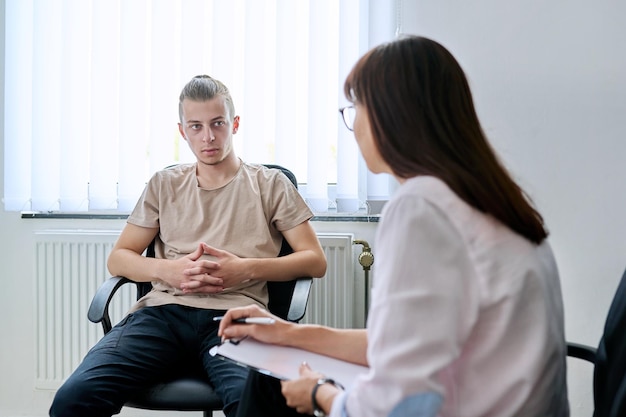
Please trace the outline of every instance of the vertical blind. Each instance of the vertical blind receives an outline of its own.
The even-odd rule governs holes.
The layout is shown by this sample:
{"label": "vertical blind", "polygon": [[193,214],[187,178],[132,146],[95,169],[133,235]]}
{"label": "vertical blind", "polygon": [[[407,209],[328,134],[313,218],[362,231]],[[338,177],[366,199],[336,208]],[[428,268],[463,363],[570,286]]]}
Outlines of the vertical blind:
{"label": "vertical blind", "polygon": [[315,212],[356,212],[370,201],[387,199],[394,185],[389,176],[368,174],[351,132],[344,127],[336,109],[345,104],[342,87],[344,79],[360,55],[375,44],[393,39],[398,19],[395,1],[358,0],[131,0],[6,0],[5,37],[4,209],[8,211],[75,212],[119,211],[130,212],[151,174],[169,164],[196,160],[178,133],[178,96],[184,84],[197,74],[208,74],[223,81],[230,89],[242,125],[234,138],[235,153],[247,162],[282,164],[295,172],[308,203]]}

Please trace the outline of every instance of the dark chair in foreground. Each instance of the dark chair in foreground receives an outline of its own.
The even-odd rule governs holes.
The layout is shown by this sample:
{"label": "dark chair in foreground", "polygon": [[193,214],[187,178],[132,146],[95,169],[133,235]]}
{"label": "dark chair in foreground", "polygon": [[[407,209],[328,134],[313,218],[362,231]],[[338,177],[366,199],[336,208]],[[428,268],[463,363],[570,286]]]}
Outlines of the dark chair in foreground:
{"label": "dark chair in foreground", "polygon": [[568,356],[585,360],[594,365],[593,389],[594,403],[594,410],[593,417],[626,417],[626,270],[622,277],[610,307],[605,323],[603,334],[597,349],[592,347],[568,342]]}
{"label": "dark chair in foreground", "polygon": [[[214,391],[207,378],[201,375],[190,375],[179,379],[157,384],[141,392],[124,405],[135,408],[155,410],[202,411],[205,417],[212,416],[213,411],[222,410],[223,406],[221,401]],[[305,277],[285,282],[268,282],[269,300],[269,310],[278,316],[289,321],[298,322],[305,314],[312,282],[312,277]],[[107,280],[97,291],[91,303],[88,313],[89,320],[95,323],[101,323],[105,334],[111,330],[112,325],[108,310],[109,304],[116,291],[124,284],[135,284],[137,288],[137,300],[152,289],[151,283],[135,282],[123,277],[112,277]],[[265,165],[271,168],[281,169],[289,178],[293,184],[297,187],[295,176],[287,169],[275,165]],[[279,257],[293,252],[284,240]],[[154,248],[152,243],[146,252],[146,256],[154,257]]]}

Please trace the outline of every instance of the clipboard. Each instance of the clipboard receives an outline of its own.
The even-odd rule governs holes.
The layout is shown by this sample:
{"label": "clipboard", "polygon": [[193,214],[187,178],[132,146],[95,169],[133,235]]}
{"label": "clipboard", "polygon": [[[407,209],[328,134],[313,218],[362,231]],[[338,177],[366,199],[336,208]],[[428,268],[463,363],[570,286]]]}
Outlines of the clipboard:
{"label": "clipboard", "polygon": [[368,367],[351,363],[301,349],[264,343],[247,337],[235,343],[227,341],[210,349],[209,353],[222,359],[230,360],[241,366],[247,367],[263,374],[284,380],[295,379],[299,377],[299,367],[303,361],[307,362],[312,369],[340,383],[347,389],[351,387],[358,375],[368,373]]}

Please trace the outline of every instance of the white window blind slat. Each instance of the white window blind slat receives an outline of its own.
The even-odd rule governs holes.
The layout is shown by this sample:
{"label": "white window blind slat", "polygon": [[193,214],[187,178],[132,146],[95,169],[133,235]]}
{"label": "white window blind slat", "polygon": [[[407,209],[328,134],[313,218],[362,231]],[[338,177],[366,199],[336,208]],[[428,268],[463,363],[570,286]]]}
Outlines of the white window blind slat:
{"label": "white window blind slat", "polygon": [[60,175],[62,90],[61,91],[62,21],[62,9],[54,6],[49,2],[36,1],[35,5],[33,19],[35,29],[33,39],[33,93],[32,112],[33,116],[32,135],[42,139],[32,147],[32,166],[39,168],[32,176],[32,206],[35,211],[59,211]]}
{"label": "white window blind slat", "polygon": [[304,153],[298,150],[296,138],[298,134],[297,114],[300,110],[302,105],[294,91],[299,75],[297,51],[301,36],[298,30],[299,25],[298,14],[298,3],[291,0],[278,0],[276,10],[276,21],[282,24],[276,24],[276,49],[274,82],[276,94],[276,102],[280,107],[273,116],[275,125],[275,138],[274,147],[276,163],[285,166],[297,165],[301,166],[305,164],[306,159],[302,157]]}
{"label": "white window blind slat", "polygon": [[[146,178],[149,172],[147,153],[148,155],[149,118],[150,102],[149,98],[150,84],[150,78],[145,76],[149,71],[149,59],[150,55],[149,32],[151,26],[146,12],[148,5],[148,0],[133,0],[120,3],[121,8],[120,17],[120,45],[120,58],[121,68],[119,74],[120,97],[118,106],[119,118],[119,173],[112,172],[118,180],[118,210],[128,212],[133,209],[144,186],[142,179]],[[134,63],[127,66],[123,63]]]}
{"label": "white window blind slat", "polygon": [[304,1],[278,0],[277,21],[281,22],[278,29],[277,42],[277,54],[276,58],[277,66],[276,83],[278,108],[275,114],[278,141],[275,146],[277,163],[289,167],[300,181],[308,182],[307,176],[309,160],[307,140],[309,120],[308,116],[309,102],[308,98],[309,50],[304,46],[309,44],[310,27],[308,2]]}
{"label": "white window blind slat", "polygon": [[[89,95],[89,76],[91,63],[88,55],[80,52],[91,49],[90,36],[73,36],[77,34],[87,34],[91,25],[91,3],[80,0],[72,0],[65,4],[63,8],[62,56],[61,82],[63,94],[60,95],[61,126],[60,165],[60,193],[59,210],[66,212],[77,212],[89,210],[88,188],[89,168],[88,154],[89,148],[88,136],[90,115],[90,107],[86,105]],[[84,19],[74,19],[74,15],[84,16]]]}
{"label": "white window blind slat", "polygon": [[243,159],[250,162],[261,163],[273,160],[273,146],[275,136],[274,111],[280,111],[275,100],[275,62],[276,48],[275,9],[272,2],[261,2],[253,0],[247,0],[245,4],[245,19],[243,57],[243,86],[244,102],[239,107],[239,113],[241,117],[240,131],[234,140],[242,143],[241,153],[237,154]]}
{"label": "white window blind slat", "polygon": [[93,0],[92,7],[92,48],[99,53],[91,54],[91,69],[89,105],[91,109],[89,137],[90,142],[89,157],[89,210],[113,210],[117,208],[117,174],[119,170],[119,116],[120,72],[121,65],[119,52],[120,38],[120,0]]}
{"label": "white window blind slat", "polygon": [[150,39],[150,76],[151,74],[149,93],[150,97],[149,136],[149,146],[150,172],[155,172],[175,162],[174,157],[176,150],[180,147],[187,146],[178,133],[178,97],[180,93],[179,76],[180,68],[186,65],[184,58],[180,54],[180,47],[181,10],[179,1],[152,1],[152,6]]}
{"label": "white window blind slat", "polygon": [[203,72],[207,74],[212,74],[212,52],[215,39],[213,32],[214,24],[212,16],[214,16],[213,7],[213,1],[209,0],[185,0],[181,2],[181,22],[180,55],[184,58],[185,64],[181,68],[181,77],[178,83],[181,87],[194,76]]}
{"label": "white window blind slat", "polygon": [[337,69],[324,63],[337,61],[336,49],[327,49],[330,45],[328,40],[336,26],[333,21],[328,22],[328,18],[332,13],[332,6],[339,7],[334,0],[317,0],[309,2],[310,12],[310,27],[327,27],[326,31],[317,32],[315,36],[310,36],[308,45],[309,53],[309,104],[308,113],[309,117],[308,134],[308,159],[307,176],[308,180],[307,189],[307,200],[313,211],[326,211],[328,206],[327,175],[329,168],[334,171],[334,167],[329,167],[329,162],[328,148],[331,137],[335,137],[335,129],[329,129],[329,126],[336,126],[336,114],[330,115],[330,109],[336,108],[336,77],[332,72]]}
{"label": "white window blind slat", "polygon": [[33,0],[25,0],[20,2],[7,1],[5,5],[5,26],[6,30],[5,37],[5,87],[4,150],[4,176],[5,180],[4,189],[4,206],[6,211],[31,211],[31,157],[32,149],[31,142],[33,121],[32,102],[33,60],[32,56],[33,38]]}
{"label": "white window blind slat", "polygon": [[[355,15],[359,16],[364,12],[359,0],[345,0],[340,2],[339,20],[339,47],[337,91],[338,95],[338,102],[341,107],[349,104],[346,99],[343,90],[343,83],[355,63],[366,48],[366,44],[361,42],[362,33],[367,33],[360,23],[363,19],[354,19]],[[347,130],[342,123],[338,126],[337,153],[337,160],[342,162],[337,164],[337,182],[336,197],[337,211],[346,213],[357,212],[359,208],[359,199],[358,176],[354,175],[355,170],[358,171],[359,151],[353,133]],[[352,45],[360,45],[360,48],[351,48]]]}

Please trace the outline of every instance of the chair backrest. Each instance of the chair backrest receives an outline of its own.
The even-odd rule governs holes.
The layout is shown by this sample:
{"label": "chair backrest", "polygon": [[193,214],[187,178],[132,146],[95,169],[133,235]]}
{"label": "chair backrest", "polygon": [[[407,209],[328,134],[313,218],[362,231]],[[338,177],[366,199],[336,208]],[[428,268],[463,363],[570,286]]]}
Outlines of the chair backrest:
{"label": "chair backrest", "polygon": [[604,331],[597,350],[594,371],[594,417],[621,417],[626,416],[626,270],[622,277],[610,307],[605,324]]}
{"label": "chair backrest", "polygon": [[[276,282],[272,281],[268,282],[268,287],[269,299],[268,308],[271,312],[284,319],[288,319],[289,308],[296,284],[296,280]],[[279,165],[271,164],[263,164],[268,168],[281,170],[289,179],[296,188],[298,188],[297,180],[294,174],[289,170]],[[137,282],[137,300],[145,295],[152,290],[152,284],[149,282]],[[283,239],[281,250],[278,256],[283,256],[294,252],[287,241]],[[155,257],[154,242],[153,240],[146,250],[146,256],[151,257]]]}

